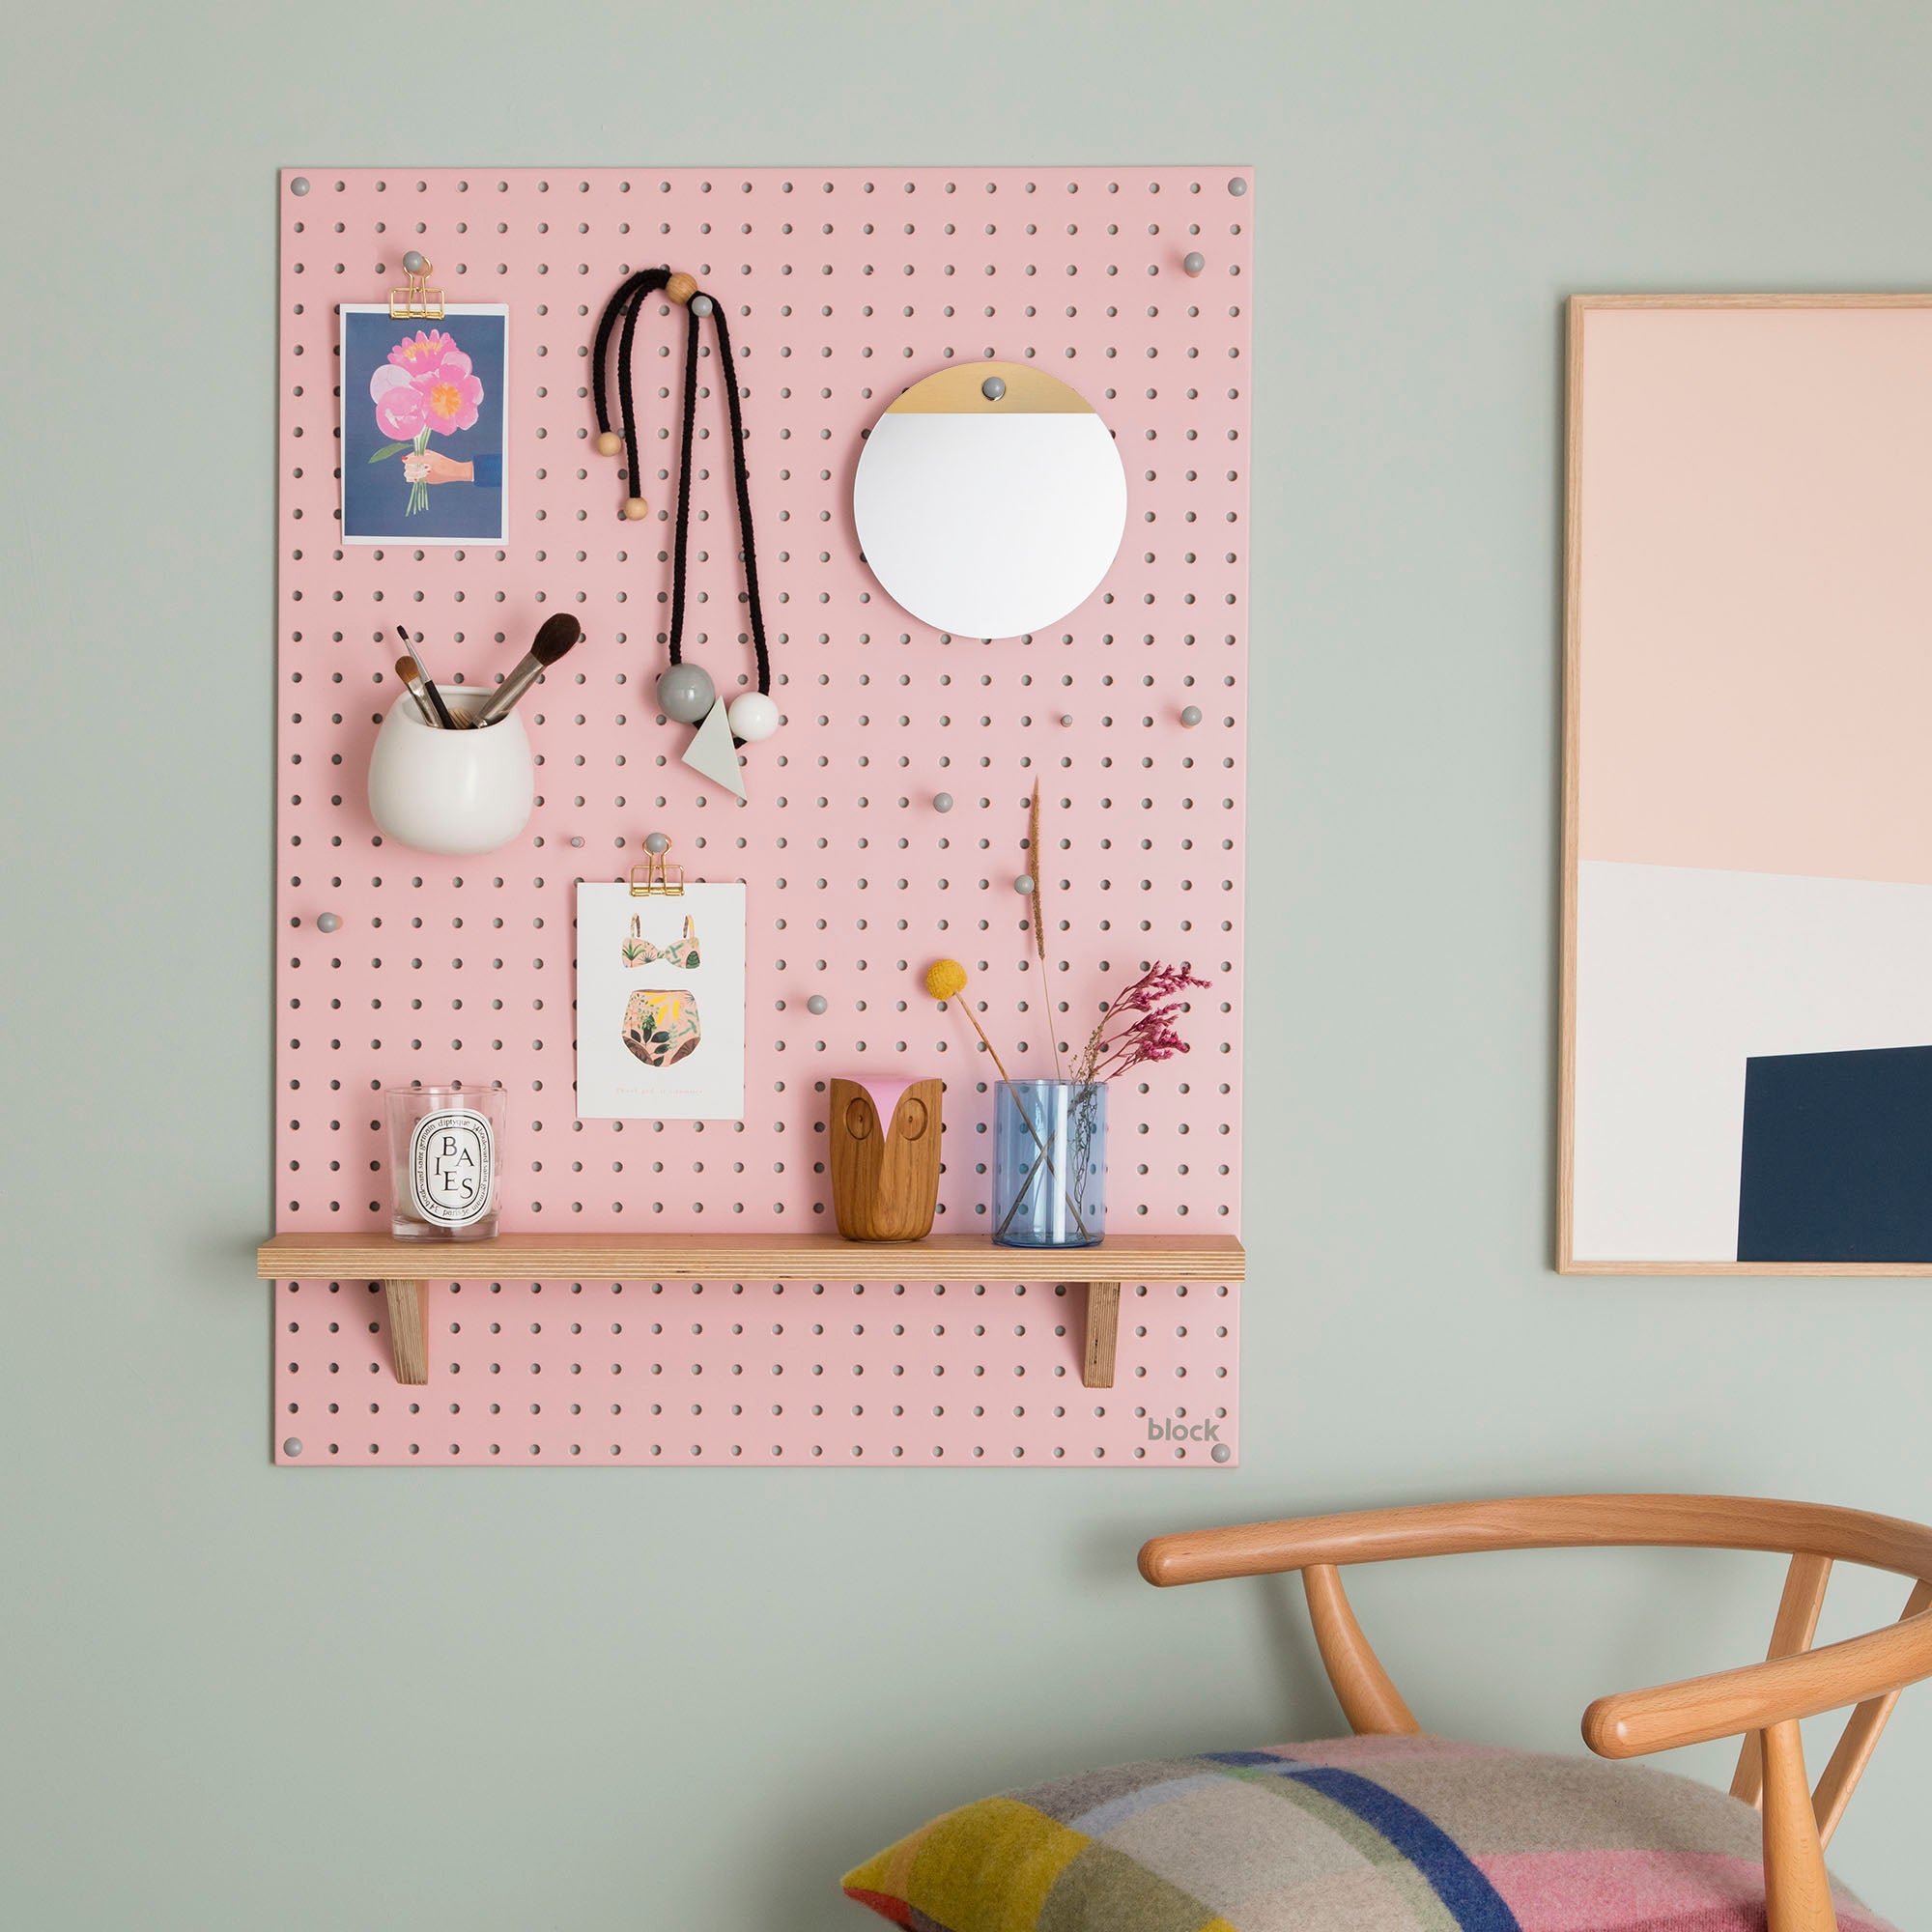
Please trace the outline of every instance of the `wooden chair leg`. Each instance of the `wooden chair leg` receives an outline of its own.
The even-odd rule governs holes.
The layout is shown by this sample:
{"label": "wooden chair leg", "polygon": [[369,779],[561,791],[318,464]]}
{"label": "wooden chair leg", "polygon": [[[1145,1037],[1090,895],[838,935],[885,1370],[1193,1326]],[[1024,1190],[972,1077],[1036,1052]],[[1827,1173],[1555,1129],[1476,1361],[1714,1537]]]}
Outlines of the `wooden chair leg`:
{"label": "wooden chair leg", "polygon": [[1121,1284],[1117,1282],[1094,1282],[1087,1284],[1086,1328],[1083,1357],[1083,1383],[1092,1388],[1111,1388],[1115,1382]]}
{"label": "wooden chair leg", "polygon": [[1762,1732],[1763,1800],[1763,1843],[1768,1932],[1838,1932],[1804,1759],[1799,1721],[1790,1719]]}
{"label": "wooden chair leg", "polygon": [[[1858,1704],[1814,1791],[1813,1802],[1822,1845],[1829,1846],[1901,1692],[1894,1690]],[[1920,1614],[1932,1606],[1932,1586],[1920,1581],[1915,1586],[1900,1620]]]}
{"label": "wooden chair leg", "polygon": [[[1811,1647],[1833,1568],[1830,1558],[1797,1553],[1790,1563],[1767,1655],[1772,1660],[1802,1653]],[[1761,1747],[1757,1733],[1749,1732],[1743,1741],[1731,1789],[1732,1795],[1755,1806],[1761,1803],[1762,1781]]]}
{"label": "wooden chair leg", "polygon": [[1302,1578],[1312,1623],[1325,1670],[1354,1734],[1415,1735],[1422,1729],[1379,1662],[1354,1615],[1335,1565],[1312,1564],[1303,1567]]}
{"label": "wooden chair leg", "polygon": [[419,1385],[427,1383],[429,1368],[428,1320],[430,1295],[427,1282],[411,1279],[384,1279],[395,1378],[401,1384]]}

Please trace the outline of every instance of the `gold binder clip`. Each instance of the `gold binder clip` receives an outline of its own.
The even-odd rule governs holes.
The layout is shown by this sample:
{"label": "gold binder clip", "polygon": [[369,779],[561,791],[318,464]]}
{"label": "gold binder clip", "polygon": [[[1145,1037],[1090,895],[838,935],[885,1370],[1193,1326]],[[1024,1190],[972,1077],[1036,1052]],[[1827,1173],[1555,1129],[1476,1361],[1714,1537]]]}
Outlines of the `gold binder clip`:
{"label": "gold binder clip", "polygon": [[427,286],[427,278],[434,270],[434,265],[418,251],[412,249],[403,258],[407,285],[389,290],[389,312],[391,320],[404,321],[444,319],[442,290]]}
{"label": "gold binder clip", "polygon": [[666,835],[654,832],[643,840],[647,858],[632,867],[630,874],[630,895],[635,897],[651,895],[681,896],[685,895],[685,869],[682,865],[670,866],[666,857],[671,842]]}

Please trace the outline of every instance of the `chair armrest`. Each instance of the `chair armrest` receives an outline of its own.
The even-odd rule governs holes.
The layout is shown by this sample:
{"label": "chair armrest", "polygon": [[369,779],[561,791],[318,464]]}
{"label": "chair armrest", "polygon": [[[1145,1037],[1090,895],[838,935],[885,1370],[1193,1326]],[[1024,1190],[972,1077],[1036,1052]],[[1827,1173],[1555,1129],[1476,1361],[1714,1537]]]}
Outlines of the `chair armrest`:
{"label": "chair armrest", "polygon": [[1812,1553],[1919,1577],[1932,1575],[1932,1528],[1862,1512],[1771,1499],[1702,1495],[1584,1494],[1420,1505],[1179,1532],[1149,1540],[1139,1554],[1141,1575],[1160,1586],[1292,1571],[1313,1564],[1347,1565],[1488,1550],[1596,1547],[1690,1547]]}
{"label": "chair armrest", "polygon": [[1932,1675],[1932,1608],[1886,1628],[1829,1646],[1739,1668],[1597,1699],[1584,1713],[1583,1739],[1592,1750],[1608,1758],[1628,1758],[1765,1729],[1774,1724],[1827,1713],[1895,1691]]}

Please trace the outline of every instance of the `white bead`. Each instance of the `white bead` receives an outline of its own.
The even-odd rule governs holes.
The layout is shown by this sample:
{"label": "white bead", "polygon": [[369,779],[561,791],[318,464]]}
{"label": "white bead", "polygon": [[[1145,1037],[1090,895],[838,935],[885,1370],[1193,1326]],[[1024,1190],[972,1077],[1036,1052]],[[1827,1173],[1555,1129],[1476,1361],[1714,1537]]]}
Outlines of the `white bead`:
{"label": "white bead", "polygon": [[745,743],[759,742],[773,735],[780,726],[780,712],[774,700],[759,692],[745,692],[732,700],[727,711],[727,723],[734,737]]}

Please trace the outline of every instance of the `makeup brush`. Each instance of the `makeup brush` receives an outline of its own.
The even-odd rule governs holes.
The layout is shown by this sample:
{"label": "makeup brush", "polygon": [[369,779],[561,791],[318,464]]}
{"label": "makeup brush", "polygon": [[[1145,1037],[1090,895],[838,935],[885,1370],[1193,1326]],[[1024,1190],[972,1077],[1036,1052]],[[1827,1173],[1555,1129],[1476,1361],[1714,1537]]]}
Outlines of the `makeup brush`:
{"label": "makeup brush", "polygon": [[[420,659],[413,659],[421,687],[420,696],[425,696],[435,714],[434,721],[446,730],[460,728],[437,687],[421,669]],[[407,647],[413,653],[414,649],[406,628],[399,625],[399,635]]]}
{"label": "makeup brush", "polygon": [[397,659],[395,668],[398,676],[410,691],[426,724],[434,728],[441,728],[440,722],[429,701],[428,692],[415,660],[412,656],[405,655]]}
{"label": "makeup brush", "polygon": [[490,725],[504,717],[544,669],[565,655],[582,636],[578,620],[567,613],[558,613],[548,619],[540,629],[527,654],[522,659],[475,715],[474,724],[479,727]]}

